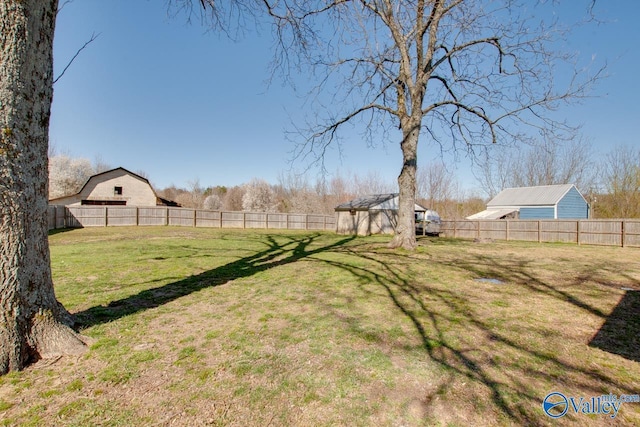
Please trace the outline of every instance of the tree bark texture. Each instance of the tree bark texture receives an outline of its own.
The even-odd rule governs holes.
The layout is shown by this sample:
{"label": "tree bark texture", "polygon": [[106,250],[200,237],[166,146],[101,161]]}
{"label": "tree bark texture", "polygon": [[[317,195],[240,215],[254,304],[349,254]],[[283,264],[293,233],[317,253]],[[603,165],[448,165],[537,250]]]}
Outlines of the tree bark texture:
{"label": "tree bark texture", "polygon": [[49,122],[53,92],[52,78],[53,64],[52,56],[57,0],[1,0],[0,5],[0,374],[24,368],[30,361],[54,355],[82,353],[86,347],[80,336],[71,329],[72,317],[55,297],[50,265],[47,218],[48,172],[47,159]]}
{"label": "tree bark texture", "polygon": [[415,235],[415,201],[416,193],[417,151],[420,129],[420,118],[418,122],[412,126],[406,126],[407,130],[403,130],[403,139],[401,143],[401,149],[403,157],[403,163],[401,172],[398,178],[399,194],[399,199],[398,220],[394,237],[389,245],[392,248],[402,248],[410,250],[415,249],[417,245]]}

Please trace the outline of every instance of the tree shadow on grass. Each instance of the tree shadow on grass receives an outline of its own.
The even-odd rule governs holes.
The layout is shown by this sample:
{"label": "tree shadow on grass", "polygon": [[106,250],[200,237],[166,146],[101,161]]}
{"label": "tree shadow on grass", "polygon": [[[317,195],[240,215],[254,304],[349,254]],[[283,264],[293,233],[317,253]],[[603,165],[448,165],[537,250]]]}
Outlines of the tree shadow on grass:
{"label": "tree shadow on grass", "polygon": [[[346,270],[358,278],[363,287],[374,287],[383,290],[399,312],[410,321],[430,359],[462,380],[488,390],[492,402],[502,414],[498,419],[506,418],[517,425],[546,425],[549,420],[540,409],[545,394],[553,390],[541,390],[541,384],[560,385],[593,396],[609,393],[637,393],[630,384],[622,383],[606,371],[546,348],[539,348],[535,341],[520,337],[517,333],[494,325],[491,320],[477,311],[471,300],[452,283],[450,288],[429,283],[429,277],[413,278],[404,268],[414,261],[412,255],[375,251],[365,251],[347,247],[338,249],[355,257],[369,261],[366,265],[340,261],[329,262],[334,266]],[[570,292],[547,283],[529,270],[526,265],[502,264],[497,258],[473,257],[442,263],[451,268],[468,272],[480,277],[489,275],[517,282],[531,291],[530,295],[543,295],[552,297],[561,305],[568,304],[581,309],[592,315],[605,318],[603,312]],[[450,376],[434,393],[441,394],[448,392],[453,383]],[[532,327],[531,333],[543,338],[545,332]],[[423,397],[424,402],[431,402],[433,395]],[[477,410],[483,410],[480,402]]]}
{"label": "tree shadow on grass", "polygon": [[[174,300],[204,289],[224,284],[236,279],[249,277],[260,272],[276,267],[296,262],[300,260],[344,245],[356,237],[350,236],[328,245],[309,249],[309,246],[315,243],[320,234],[314,234],[290,239],[280,244],[274,236],[268,234],[261,242],[266,244],[266,248],[253,254],[197,275],[191,276],[178,281],[154,288],[145,290],[131,296],[111,302],[107,305],[95,306],[83,311],[75,313],[76,325],[81,329],[108,322],[136,313],[161,306]],[[281,240],[286,236],[278,236]]]}
{"label": "tree shadow on grass", "polygon": [[[474,302],[451,282],[451,286],[444,286],[426,275],[416,277],[410,273],[415,263],[431,262],[441,264],[448,271],[460,271],[475,277],[494,277],[517,283],[530,297],[542,295],[553,299],[561,307],[576,307],[592,316],[604,319],[608,316],[567,288],[548,283],[525,262],[503,261],[499,256],[467,255],[453,261],[440,259],[436,256],[383,249],[379,244],[347,244],[355,237],[349,237],[318,247],[317,234],[298,238],[265,236],[262,240],[266,248],[204,273],[138,293],[103,306],[96,306],[76,314],[80,325],[87,327],[107,322],[135,313],[160,306],[183,296],[280,266],[306,260],[348,272],[353,279],[345,282],[345,286],[354,286],[370,297],[387,299],[396,310],[395,315],[407,319],[427,358],[443,369],[442,378],[428,379],[436,384],[433,392],[419,398],[428,410],[435,401],[434,395],[460,394],[453,384],[467,384],[463,395],[479,414],[477,420],[482,419],[485,410],[492,418],[482,421],[524,425],[546,425],[549,420],[542,412],[541,403],[550,386],[559,385],[585,396],[595,396],[611,392],[633,394],[638,392],[628,384],[621,383],[608,369],[602,369],[540,346],[526,334],[543,337],[546,332],[532,327],[521,336],[517,332],[497,325],[474,306]],[[347,316],[330,307],[334,315],[345,320],[347,328],[366,331],[355,311]],[[486,393],[495,410],[487,409],[475,393]],[[377,345],[396,346],[402,352],[406,343],[387,339]],[[333,253],[330,257],[314,257],[322,253]],[[380,313],[390,320],[394,313]],[[328,308],[329,301],[318,301]],[[366,338],[376,338],[376,333]]]}
{"label": "tree shadow on grass", "polygon": [[627,290],[616,307],[608,317],[605,322],[590,342],[589,345],[611,353],[616,354],[636,362],[640,362],[640,290]]}

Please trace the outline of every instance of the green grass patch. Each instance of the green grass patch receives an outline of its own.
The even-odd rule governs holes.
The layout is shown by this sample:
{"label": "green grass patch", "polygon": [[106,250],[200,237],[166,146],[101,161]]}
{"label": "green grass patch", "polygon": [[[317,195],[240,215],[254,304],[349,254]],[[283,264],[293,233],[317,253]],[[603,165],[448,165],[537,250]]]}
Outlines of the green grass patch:
{"label": "green grass patch", "polygon": [[[200,229],[163,227],[117,227],[74,230],[50,235],[53,274],[58,298],[77,318],[82,333],[92,338],[91,351],[85,356],[0,377],[0,408],[4,425],[35,425],[54,418],[56,425],[416,425],[546,425],[550,420],[541,410],[542,399],[552,390],[587,397],[604,394],[637,394],[640,389],[640,357],[633,311],[635,300],[621,287],[640,289],[640,266],[637,249],[503,242],[481,245],[454,239],[420,239],[416,252],[388,250],[385,235],[365,238],[310,232]],[[640,404],[624,404],[615,421],[621,425],[640,424]],[[556,423],[595,426],[610,420],[576,415]],[[479,282],[477,278],[499,278],[503,283]]]}

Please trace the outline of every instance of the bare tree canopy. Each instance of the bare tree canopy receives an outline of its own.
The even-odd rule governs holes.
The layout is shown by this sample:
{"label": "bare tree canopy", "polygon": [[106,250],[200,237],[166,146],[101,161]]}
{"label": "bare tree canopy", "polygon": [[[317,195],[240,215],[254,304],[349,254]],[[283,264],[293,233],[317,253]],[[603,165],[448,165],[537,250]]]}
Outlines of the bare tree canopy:
{"label": "bare tree canopy", "polygon": [[495,145],[485,152],[485,157],[480,163],[475,174],[483,191],[491,198],[505,188],[561,184],[575,184],[583,194],[588,192],[595,186],[596,176],[591,144],[577,134],[567,142],[549,137],[533,141],[529,144],[517,146]]}
{"label": "bare tree canopy", "polygon": [[[576,57],[554,49],[572,27],[563,25],[553,13],[554,2],[458,0],[409,1],[375,0],[355,0],[270,2],[265,0],[271,15],[276,19],[279,50],[276,56],[277,64],[285,68],[308,67],[317,84],[310,94],[316,107],[322,111],[306,124],[297,126],[300,136],[297,157],[321,162],[329,146],[341,143],[340,132],[346,125],[362,125],[365,140],[371,143],[394,140],[399,142],[403,159],[398,181],[400,193],[400,209],[397,233],[390,246],[415,247],[413,215],[416,187],[417,148],[421,134],[425,134],[431,147],[439,146],[476,155],[485,145],[497,142],[508,144],[529,138],[531,131],[557,132],[570,130],[570,126],[548,113],[565,103],[583,98],[601,73],[600,69],[590,74],[574,67]],[[588,18],[590,4],[584,4],[584,11]]]}

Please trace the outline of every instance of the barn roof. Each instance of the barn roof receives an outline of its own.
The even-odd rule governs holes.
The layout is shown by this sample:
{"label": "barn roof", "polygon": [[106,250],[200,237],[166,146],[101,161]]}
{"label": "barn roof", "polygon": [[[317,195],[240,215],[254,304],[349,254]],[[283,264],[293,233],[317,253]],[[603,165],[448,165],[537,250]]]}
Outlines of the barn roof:
{"label": "barn roof", "polygon": [[[385,194],[377,194],[360,197],[336,206],[335,211],[345,211],[356,210],[365,211],[371,209],[383,209],[398,210],[398,201],[399,193],[387,193]],[[415,208],[416,211],[426,211],[426,209],[416,203]]]}
{"label": "barn roof", "polygon": [[575,186],[572,184],[564,184],[562,185],[551,185],[530,187],[510,188],[503,190],[487,204],[487,208],[503,206],[534,206],[555,205]]}

